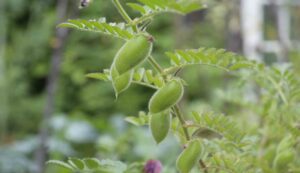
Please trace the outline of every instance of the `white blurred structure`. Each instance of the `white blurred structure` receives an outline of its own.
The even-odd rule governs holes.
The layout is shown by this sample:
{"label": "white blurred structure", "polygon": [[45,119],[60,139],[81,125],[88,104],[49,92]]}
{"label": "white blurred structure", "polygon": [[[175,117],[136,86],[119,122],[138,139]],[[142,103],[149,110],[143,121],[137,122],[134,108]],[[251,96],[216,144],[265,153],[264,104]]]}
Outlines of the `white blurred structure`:
{"label": "white blurred structure", "polygon": [[[250,59],[254,59],[259,61],[263,61],[263,53],[272,53],[276,54],[278,61],[286,61],[287,55],[288,50],[293,49],[300,49],[300,42],[295,40],[291,40],[290,36],[291,18],[289,10],[290,6],[300,6],[300,0],[241,0],[241,21],[243,37],[243,47],[245,55]],[[276,25],[278,33],[278,40],[264,40],[264,18],[265,10],[264,6],[273,5],[276,7]]]}

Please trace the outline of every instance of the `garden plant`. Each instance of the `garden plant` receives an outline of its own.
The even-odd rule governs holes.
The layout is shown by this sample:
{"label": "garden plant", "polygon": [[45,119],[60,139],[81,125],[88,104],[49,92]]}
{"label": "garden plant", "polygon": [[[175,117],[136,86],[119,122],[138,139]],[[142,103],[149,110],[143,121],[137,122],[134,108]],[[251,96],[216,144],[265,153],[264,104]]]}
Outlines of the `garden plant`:
{"label": "garden plant", "polygon": [[[206,173],[295,173],[300,172],[300,147],[299,143],[300,127],[300,81],[291,64],[267,65],[263,62],[252,61],[238,54],[221,49],[211,48],[187,49],[170,50],[160,57],[152,57],[153,47],[157,40],[146,30],[155,20],[155,16],[169,12],[183,15],[209,7],[197,1],[187,0],[142,0],[125,4],[135,11],[140,13],[139,17],[131,18],[118,0],[111,0],[125,22],[123,23],[108,23],[105,18],[94,20],[73,19],[59,25],[59,27],[75,28],[79,30],[104,34],[124,40],[124,44],[114,56],[110,67],[102,72],[87,74],[87,77],[112,83],[116,99],[132,85],[140,85],[153,89],[153,95],[148,103],[148,110],[141,110],[138,116],[125,118],[128,122],[138,126],[148,125],[154,140],[159,145],[170,132],[174,135],[182,147],[182,152],[175,158],[177,171],[181,173],[199,172]],[[245,111],[237,111],[238,116],[231,116],[215,111],[199,111],[186,112],[180,103],[183,98],[188,83],[180,75],[182,70],[193,66],[208,66],[212,68],[217,68],[239,79],[233,84],[219,93],[226,102],[236,104]],[[48,161],[48,165],[55,165],[66,171],[81,173],[89,172],[110,173],[164,173],[163,164],[156,160],[150,160],[144,163],[126,163],[126,161],[115,161],[104,158],[100,160],[96,158],[69,158],[66,162],[55,160]],[[167,57],[171,60],[169,66],[163,67],[158,59]],[[88,6],[90,2],[86,0],[81,2],[81,6]],[[147,63],[151,65],[151,69],[144,68]],[[253,99],[249,99],[252,95]]]}

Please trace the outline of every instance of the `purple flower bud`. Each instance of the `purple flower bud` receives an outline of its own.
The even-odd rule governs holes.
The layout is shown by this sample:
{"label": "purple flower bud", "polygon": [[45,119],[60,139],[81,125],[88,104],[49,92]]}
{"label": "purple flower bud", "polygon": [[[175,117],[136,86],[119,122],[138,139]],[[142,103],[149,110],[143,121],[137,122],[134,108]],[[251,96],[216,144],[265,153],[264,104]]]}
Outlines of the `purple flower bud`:
{"label": "purple flower bud", "polygon": [[148,160],[144,167],[144,173],[161,173],[162,171],[162,165],[159,160]]}

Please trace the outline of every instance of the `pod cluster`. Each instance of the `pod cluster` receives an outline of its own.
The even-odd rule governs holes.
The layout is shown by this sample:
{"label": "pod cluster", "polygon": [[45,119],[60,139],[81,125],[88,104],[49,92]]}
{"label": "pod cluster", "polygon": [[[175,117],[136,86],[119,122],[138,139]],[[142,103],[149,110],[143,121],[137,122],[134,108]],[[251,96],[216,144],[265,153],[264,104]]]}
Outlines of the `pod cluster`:
{"label": "pod cluster", "polygon": [[[112,64],[110,70],[110,77],[117,97],[122,92],[126,90],[130,85],[132,81],[133,77],[134,69],[148,58],[152,50],[152,46],[153,38],[145,33],[143,33],[134,37],[126,42],[120,49],[115,56]],[[152,97],[149,102],[150,122],[150,128],[153,136],[156,142],[159,143],[164,140],[168,133],[171,126],[171,117],[172,119],[170,108],[176,104],[181,98],[184,90],[181,81],[178,79],[172,79],[154,93]]]}
{"label": "pod cluster", "polygon": [[163,140],[164,140],[168,133],[171,125],[171,120],[172,116],[171,115],[170,108],[176,104],[182,97],[184,90],[183,86],[180,80],[176,79],[172,79],[172,80],[166,83],[163,87],[156,91],[149,101],[150,123],[149,122],[152,135],[156,142],[159,143]]}
{"label": "pod cluster", "polygon": [[147,58],[150,54],[152,50],[152,43],[153,41],[152,37],[146,34],[140,34],[127,41],[120,49],[117,53],[114,58],[114,60],[110,69],[112,83],[116,94],[116,96],[127,89],[130,85],[132,81],[133,74],[134,68],[135,68],[147,59]]}

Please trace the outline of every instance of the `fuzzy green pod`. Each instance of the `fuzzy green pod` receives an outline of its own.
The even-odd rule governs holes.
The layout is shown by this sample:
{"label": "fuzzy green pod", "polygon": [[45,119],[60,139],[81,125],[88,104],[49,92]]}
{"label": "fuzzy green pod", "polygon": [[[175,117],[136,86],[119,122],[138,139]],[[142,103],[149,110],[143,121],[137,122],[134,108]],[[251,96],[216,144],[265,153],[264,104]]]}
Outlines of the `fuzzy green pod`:
{"label": "fuzzy green pod", "polygon": [[115,90],[116,96],[117,98],[119,94],[129,88],[130,85],[132,81],[133,75],[134,70],[129,71],[121,75],[119,75],[114,65],[114,63],[111,68],[110,74],[111,72],[111,78],[114,90]]}
{"label": "fuzzy green pod", "polygon": [[121,75],[131,70],[147,59],[147,58],[150,54],[152,50],[152,46],[153,38],[150,36],[145,34],[141,34],[127,41],[121,48],[117,53],[114,59],[114,64],[118,73]]}
{"label": "fuzzy green pod", "polygon": [[184,90],[183,86],[179,80],[177,79],[173,79],[164,86],[158,90],[154,94],[151,98],[149,102],[149,107],[150,113],[157,113],[165,110],[169,108],[174,105],[182,98]]}
{"label": "fuzzy green pod", "polygon": [[197,164],[201,156],[202,150],[203,152],[203,147],[200,140],[198,139],[194,139],[188,143],[188,145],[179,156],[176,162],[176,166],[180,173],[189,173],[193,167]]}
{"label": "fuzzy green pod", "polygon": [[276,172],[280,173],[287,172],[288,166],[288,164],[292,162],[294,160],[295,156],[295,151],[290,149],[285,151],[284,151],[276,155],[276,156],[273,163],[273,167],[275,168]]}
{"label": "fuzzy green pod", "polygon": [[169,110],[158,113],[150,115],[150,128],[152,135],[156,142],[158,144],[163,141],[166,137],[168,133],[171,126],[172,116]]}

